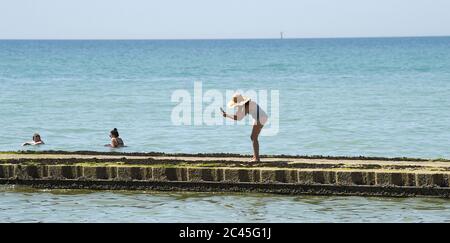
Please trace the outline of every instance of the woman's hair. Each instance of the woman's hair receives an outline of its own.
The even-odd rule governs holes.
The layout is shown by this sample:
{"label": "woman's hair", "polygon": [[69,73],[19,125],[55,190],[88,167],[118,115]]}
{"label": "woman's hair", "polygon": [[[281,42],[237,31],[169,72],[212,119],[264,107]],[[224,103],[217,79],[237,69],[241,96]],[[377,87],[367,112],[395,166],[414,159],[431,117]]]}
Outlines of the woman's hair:
{"label": "woman's hair", "polygon": [[110,132],[112,136],[113,135],[115,137],[119,137],[119,133],[117,129],[118,128],[115,128]]}
{"label": "woman's hair", "polygon": [[36,134],[33,134],[33,140],[38,137],[40,138],[40,135],[38,133],[34,133]]}

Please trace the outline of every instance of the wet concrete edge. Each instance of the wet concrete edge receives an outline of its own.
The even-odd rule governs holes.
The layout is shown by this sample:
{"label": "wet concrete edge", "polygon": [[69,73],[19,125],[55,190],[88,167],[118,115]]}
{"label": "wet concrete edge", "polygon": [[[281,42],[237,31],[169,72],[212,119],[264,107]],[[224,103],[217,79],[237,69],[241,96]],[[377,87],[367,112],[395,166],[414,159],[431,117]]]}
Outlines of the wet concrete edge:
{"label": "wet concrete edge", "polygon": [[[88,151],[61,151],[57,150],[37,151],[32,151],[28,150],[26,151],[12,151],[9,153],[23,154],[62,154],[60,155],[68,154],[91,155],[100,155],[123,156],[159,156],[182,157],[216,157],[228,158],[230,157],[243,158],[252,157],[249,155],[238,154],[228,153],[199,153],[195,154],[177,153],[151,152],[131,152],[127,153],[123,152],[110,152]],[[371,160],[394,161],[432,161],[434,160],[428,159],[419,158],[397,157],[378,157],[356,156],[333,156],[311,155],[289,155],[281,154],[279,155],[261,155],[262,158],[275,158],[298,159],[311,159],[346,160]],[[435,159],[434,161],[450,162],[450,160],[446,159]],[[5,151],[4,154],[9,152]]]}
{"label": "wet concrete edge", "polygon": [[268,193],[288,195],[303,195],[346,196],[407,197],[423,196],[432,197],[450,198],[450,188],[432,188],[410,187],[374,186],[310,185],[288,184],[270,184],[248,183],[189,182],[180,182],[134,181],[114,181],[104,180],[90,181],[68,180],[22,180],[0,179],[0,184],[7,185],[17,185],[30,186],[35,188],[56,189],[78,189],[101,190],[138,190],[171,191],[217,192],[247,192]]}

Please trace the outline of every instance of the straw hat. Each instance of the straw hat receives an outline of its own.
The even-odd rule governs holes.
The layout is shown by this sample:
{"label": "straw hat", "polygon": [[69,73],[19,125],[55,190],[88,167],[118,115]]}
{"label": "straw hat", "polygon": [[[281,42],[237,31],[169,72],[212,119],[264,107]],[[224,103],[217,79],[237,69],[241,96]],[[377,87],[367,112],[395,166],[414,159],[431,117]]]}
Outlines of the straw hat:
{"label": "straw hat", "polygon": [[237,106],[241,106],[245,105],[249,100],[250,102],[250,98],[242,96],[240,93],[237,93],[233,95],[232,99],[228,102],[228,106],[229,108],[233,108]]}

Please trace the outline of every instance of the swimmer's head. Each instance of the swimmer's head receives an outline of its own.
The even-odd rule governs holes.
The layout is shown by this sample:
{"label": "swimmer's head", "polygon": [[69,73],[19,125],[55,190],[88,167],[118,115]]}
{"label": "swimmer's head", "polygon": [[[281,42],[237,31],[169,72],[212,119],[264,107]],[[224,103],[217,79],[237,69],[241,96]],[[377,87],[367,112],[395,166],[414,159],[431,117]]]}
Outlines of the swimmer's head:
{"label": "swimmer's head", "polygon": [[40,142],[41,141],[41,137],[40,134],[36,133],[32,136],[34,137],[32,138],[34,142]]}
{"label": "swimmer's head", "polygon": [[110,137],[114,138],[118,138],[119,136],[119,134],[117,128],[114,128],[110,133]]}

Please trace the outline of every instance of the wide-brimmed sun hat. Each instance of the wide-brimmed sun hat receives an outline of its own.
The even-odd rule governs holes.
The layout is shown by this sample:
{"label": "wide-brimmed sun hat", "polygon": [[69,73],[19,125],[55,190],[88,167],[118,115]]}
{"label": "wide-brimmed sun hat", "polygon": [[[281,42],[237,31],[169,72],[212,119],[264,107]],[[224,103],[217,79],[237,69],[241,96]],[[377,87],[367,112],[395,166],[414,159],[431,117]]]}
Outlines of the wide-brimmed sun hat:
{"label": "wide-brimmed sun hat", "polygon": [[250,98],[243,96],[239,93],[237,93],[233,95],[232,99],[228,102],[228,106],[229,108],[233,108],[237,106],[242,106],[246,104],[247,102],[251,100]]}

